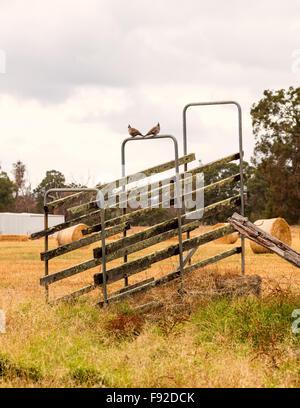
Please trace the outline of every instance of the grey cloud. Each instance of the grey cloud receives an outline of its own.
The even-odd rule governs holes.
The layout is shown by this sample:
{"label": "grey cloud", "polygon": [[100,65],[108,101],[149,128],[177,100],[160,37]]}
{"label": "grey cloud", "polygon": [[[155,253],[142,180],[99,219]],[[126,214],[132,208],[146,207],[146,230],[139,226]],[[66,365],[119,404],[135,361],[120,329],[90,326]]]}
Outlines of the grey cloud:
{"label": "grey cloud", "polygon": [[170,0],[160,1],[89,1],[77,3],[69,1],[36,2],[29,0],[25,9],[20,2],[5,3],[3,7],[3,21],[0,26],[1,46],[7,53],[7,74],[0,81],[1,91],[27,98],[36,98],[44,102],[59,102],[70,96],[77,86],[89,85],[133,88],[141,84],[189,83],[204,84],[210,81],[216,83],[239,84],[245,81],[245,75],[237,76],[235,70],[249,72],[251,80],[260,80],[254,71],[268,70],[270,75],[277,75],[290,69],[290,55],[293,48],[298,47],[295,33],[288,30],[292,23],[296,21],[297,1],[291,1],[288,8],[277,2],[266,1],[256,8],[237,1],[220,2],[215,0],[206,5],[196,0],[185,3],[178,3]]}

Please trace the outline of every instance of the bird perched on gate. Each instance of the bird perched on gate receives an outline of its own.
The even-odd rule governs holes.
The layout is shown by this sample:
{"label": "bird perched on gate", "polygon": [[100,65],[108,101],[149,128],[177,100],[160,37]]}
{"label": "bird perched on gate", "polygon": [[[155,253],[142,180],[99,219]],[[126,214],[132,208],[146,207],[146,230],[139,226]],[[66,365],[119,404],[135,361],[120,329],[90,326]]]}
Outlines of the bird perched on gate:
{"label": "bird perched on gate", "polygon": [[143,136],[140,132],[140,131],[134,128],[132,128],[129,124],[128,126],[128,132],[131,137],[139,136],[137,135]]}
{"label": "bird perched on gate", "polygon": [[144,136],[148,136],[152,135],[156,136],[160,131],[160,124],[158,123],[157,125],[150,129],[146,135]]}

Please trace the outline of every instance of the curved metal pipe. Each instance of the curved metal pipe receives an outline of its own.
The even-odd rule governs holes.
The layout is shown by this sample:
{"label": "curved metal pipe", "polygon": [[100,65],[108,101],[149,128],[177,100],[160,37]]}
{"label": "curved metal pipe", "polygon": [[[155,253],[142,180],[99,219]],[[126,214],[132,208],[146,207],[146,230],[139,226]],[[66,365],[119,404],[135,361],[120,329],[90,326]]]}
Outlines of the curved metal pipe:
{"label": "curved metal pipe", "polygon": [[[241,107],[239,103],[235,101],[230,100],[228,101],[202,102],[190,103],[184,106],[183,111],[183,141],[184,155],[188,154],[187,153],[187,138],[186,115],[187,109],[191,107],[198,106],[223,105],[236,105],[238,112],[238,119],[239,145],[240,161],[239,165],[240,171],[240,188],[241,210],[241,215],[244,216],[245,207],[244,200],[244,190],[243,167],[243,161],[242,128],[242,112]],[[245,272],[245,248],[244,235],[241,235],[241,242],[242,250],[241,254],[242,262],[242,276]],[[185,166],[185,171],[187,171],[187,163]]]}
{"label": "curved metal pipe", "polygon": [[[144,141],[156,139],[171,139],[174,145],[175,161],[176,178],[175,183],[177,199],[178,204],[181,196],[180,193],[181,190],[180,185],[179,173],[178,154],[178,144],[177,140],[174,136],[170,135],[155,135],[157,136],[143,137],[127,138],[122,142],[121,149],[122,176],[125,177],[125,147],[128,142],[133,141],[143,140]],[[182,235],[181,206],[178,205],[177,212],[178,216],[179,246],[179,258],[181,281],[181,293],[183,293],[184,288],[183,265],[183,260],[182,239]]]}

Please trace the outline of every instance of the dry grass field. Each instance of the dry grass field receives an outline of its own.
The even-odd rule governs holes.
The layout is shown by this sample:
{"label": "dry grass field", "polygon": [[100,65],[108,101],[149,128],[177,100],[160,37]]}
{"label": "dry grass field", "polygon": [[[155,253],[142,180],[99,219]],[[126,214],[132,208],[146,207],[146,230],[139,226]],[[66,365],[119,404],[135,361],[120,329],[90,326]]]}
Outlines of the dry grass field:
{"label": "dry grass field", "polygon": [[[96,290],[80,299],[73,304],[45,305],[43,288],[38,284],[43,272],[43,264],[40,260],[40,253],[43,249],[43,240],[21,242],[13,241],[0,241],[0,309],[7,311],[7,334],[0,334],[0,386],[5,387],[214,387],[300,387],[300,373],[297,353],[300,348],[299,337],[291,332],[291,312],[300,307],[300,270],[273,254],[253,254],[246,240],[246,275],[260,275],[263,279],[263,295],[261,299],[252,298],[232,300],[206,301],[196,299],[186,299],[183,305],[178,298],[178,282],[174,282],[101,311],[93,305],[101,296],[101,289]],[[235,255],[216,264],[194,272],[186,278],[186,288],[196,288],[211,281],[216,274],[234,276],[240,273],[240,255]],[[98,267],[54,284],[50,286],[50,298],[66,294],[93,282],[93,274],[101,269]],[[92,258],[92,250],[97,243],[50,261],[50,273]],[[152,276],[159,277],[172,271],[179,261],[177,257],[153,265],[151,269],[129,277],[130,284]],[[200,247],[192,260],[197,261],[228,249],[233,246],[210,243]],[[166,306],[161,310],[142,315],[133,312],[133,307],[155,299],[164,300]],[[129,260],[177,242],[176,238],[129,256]],[[291,246],[300,252],[300,227],[292,227],[293,242]],[[123,285],[121,281],[109,286],[109,292],[117,290]],[[50,249],[56,247],[56,241],[52,238],[49,243]],[[115,260],[110,265],[118,265],[122,260]],[[210,227],[200,227],[204,231]]]}

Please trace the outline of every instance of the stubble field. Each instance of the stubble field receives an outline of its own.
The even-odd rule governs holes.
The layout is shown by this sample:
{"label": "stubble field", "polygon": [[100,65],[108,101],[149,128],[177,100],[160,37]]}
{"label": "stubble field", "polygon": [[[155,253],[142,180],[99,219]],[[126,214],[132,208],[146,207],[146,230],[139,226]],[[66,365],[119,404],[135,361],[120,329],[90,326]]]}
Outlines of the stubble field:
{"label": "stubble field", "polygon": [[[291,332],[291,312],[300,308],[300,270],[273,254],[253,254],[246,240],[246,275],[260,275],[263,279],[263,294],[261,298],[206,300],[194,298],[185,299],[182,304],[177,292],[179,282],[174,282],[103,310],[98,309],[94,304],[102,297],[100,288],[72,304],[46,305],[44,301],[44,291],[38,282],[43,273],[43,264],[40,260],[40,253],[43,249],[43,240],[23,242],[0,241],[0,309],[5,310],[7,318],[6,334],[0,334],[0,386],[5,387],[228,387],[300,387],[299,352],[300,347],[299,336]],[[237,276],[240,272],[240,255],[235,255],[216,264],[194,272],[185,279],[187,288],[197,288],[205,283],[210,284],[216,275]],[[98,267],[49,286],[51,298],[66,294],[93,282],[93,273],[100,271]],[[98,243],[50,261],[50,273],[92,258],[92,250]],[[151,269],[129,277],[130,284],[152,276],[157,277],[173,271],[178,262],[177,257],[153,265]],[[229,249],[233,246],[210,243],[200,247],[192,260],[197,261]],[[165,306],[161,309],[144,314],[135,313],[132,308],[152,300],[164,300]],[[175,238],[129,256],[129,260],[177,242]],[[291,246],[300,252],[300,227],[292,227],[293,242]],[[122,288],[123,281],[109,286],[109,292]],[[50,239],[50,248],[55,248],[55,239]],[[118,260],[111,262],[112,266],[122,262]]]}

